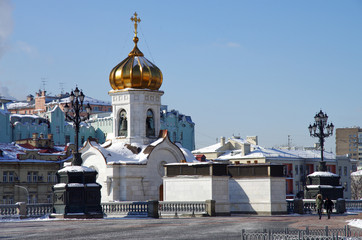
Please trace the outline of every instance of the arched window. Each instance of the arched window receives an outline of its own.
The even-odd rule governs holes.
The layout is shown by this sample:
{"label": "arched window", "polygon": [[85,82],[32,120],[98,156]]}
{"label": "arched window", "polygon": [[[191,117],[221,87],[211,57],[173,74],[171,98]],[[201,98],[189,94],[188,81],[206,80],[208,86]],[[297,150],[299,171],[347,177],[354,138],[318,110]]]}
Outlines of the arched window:
{"label": "arched window", "polygon": [[127,118],[127,114],[125,110],[121,110],[121,111],[119,115],[119,123],[118,136],[120,136],[127,137],[128,133],[127,128],[128,130]]}
{"label": "arched window", "polygon": [[173,142],[176,143],[176,139],[177,141],[176,136],[176,132],[173,132],[172,136],[173,134]]}
{"label": "arched window", "polygon": [[154,119],[154,115],[152,110],[150,109],[147,110],[146,127],[146,136],[148,137],[155,136],[155,132]]}

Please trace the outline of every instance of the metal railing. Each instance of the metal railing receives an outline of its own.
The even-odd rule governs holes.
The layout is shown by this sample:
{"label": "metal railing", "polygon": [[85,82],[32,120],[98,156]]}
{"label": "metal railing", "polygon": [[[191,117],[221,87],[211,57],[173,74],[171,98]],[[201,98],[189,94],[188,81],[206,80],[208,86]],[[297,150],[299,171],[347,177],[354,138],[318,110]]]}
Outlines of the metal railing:
{"label": "metal railing", "polygon": [[361,239],[362,235],[362,230],[352,229],[347,225],[343,228],[337,229],[329,229],[327,226],[323,229],[309,229],[307,226],[305,230],[289,229],[290,228],[281,229],[265,229],[261,231],[251,231],[243,229],[241,233],[241,240],[265,240],[269,239],[278,240],[323,240],[331,240],[348,239],[352,240],[357,239]]}

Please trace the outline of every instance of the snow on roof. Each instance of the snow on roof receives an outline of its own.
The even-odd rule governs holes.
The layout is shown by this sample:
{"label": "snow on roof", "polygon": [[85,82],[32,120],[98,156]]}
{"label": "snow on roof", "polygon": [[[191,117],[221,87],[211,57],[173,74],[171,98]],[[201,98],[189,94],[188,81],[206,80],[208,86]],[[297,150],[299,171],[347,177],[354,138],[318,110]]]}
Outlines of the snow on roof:
{"label": "snow on roof", "polygon": [[176,144],[180,149],[185,157],[186,162],[200,162],[196,160],[194,156],[188,149],[184,148],[183,147],[180,143],[176,143]]}
{"label": "snow on roof", "polygon": [[[110,105],[112,104],[108,101],[104,101],[93,98],[86,96],[85,97],[83,103],[84,104],[90,103],[88,104],[93,105]],[[62,103],[68,103],[70,102],[69,97],[65,97],[67,98],[63,98],[59,101]]]}
{"label": "snow on roof", "polygon": [[308,175],[309,178],[309,176],[313,177],[315,176],[328,177],[333,177],[331,176],[336,177],[340,176],[339,175],[329,172],[327,172],[317,171],[313,173]]}
{"label": "snow on roof", "polygon": [[25,115],[21,114],[11,114],[10,118],[11,117],[15,117],[24,118],[33,118],[37,119],[38,118],[42,118],[36,115],[27,115],[23,114]]}
{"label": "snow on roof", "polygon": [[216,143],[216,144],[209,146],[199,149],[192,151],[193,154],[202,153],[215,152],[221,147],[221,143]]}
{"label": "snow on roof", "polygon": [[104,143],[105,144],[99,145],[98,143],[91,141],[91,145],[100,151],[105,158],[107,163],[113,164],[120,163],[145,163],[147,160],[148,154],[144,154],[143,152],[147,146],[148,145],[143,145],[135,143],[131,143],[133,147],[140,148],[141,151],[138,153],[134,153],[128,148],[127,148],[126,144],[116,140],[112,140]]}
{"label": "snow on roof", "polygon": [[[193,154],[197,154],[217,152],[222,153],[216,160],[225,160],[245,158],[273,158],[282,160],[289,159],[320,159],[320,150],[309,150],[289,149],[265,148],[258,145],[250,144],[251,152],[245,155],[243,154],[242,150],[237,148],[230,150],[221,151],[221,143],[216,143],[216,144],[196,150],[192,151]],[[335,154],[324,151],[324,157],[326,161],[335,160],[336,158]],[[231,141],[236,142],[242,144],[249,143],[245,139],[233,137],[234,138],[229,139],[227,143]]]}
{"label": "snow on roof", "polygon": [[[30,149],[26,148],[17,144],[9,143],[0,143],[0,149],[2,152],[2,156],[0,156],[0,161],[15,162],[21,161],[22,162],[49,162],[49,160],[29,159],[23,160],[19,160],[17,157],[18,154],[25,154],[26,150],[36,151],[41,155],[48,155],[45,153],[43,154],[38,152],[42,150],[34,148]],[[61,155],[64,148],[59,146],[52,149],[53,151],[52,155]],[[65,161],[69,159],[64,159],[60,161]],[[50,161],[53,162],[55,161]]]}
{"label": "snow on roof", "polygon": [[7,106],[8,109],[12,109],[24,107],[32,105],[27,102],[14,102],[12,103],[8,103]]}
{"label": "snow on roof", "polygon": [[84,166],[67,166],[57,172],[94,172],[95,170],[91,168]]}
{"label": "snow on roof", "polygon": [[152,146],[156,146],[161,143],[164,139],[162,138],[160,138],[150,144]]}
{"label": "snow on roof", "polygon": [[362,176],[362,170],[361,170],[351,173],[351,176]]}

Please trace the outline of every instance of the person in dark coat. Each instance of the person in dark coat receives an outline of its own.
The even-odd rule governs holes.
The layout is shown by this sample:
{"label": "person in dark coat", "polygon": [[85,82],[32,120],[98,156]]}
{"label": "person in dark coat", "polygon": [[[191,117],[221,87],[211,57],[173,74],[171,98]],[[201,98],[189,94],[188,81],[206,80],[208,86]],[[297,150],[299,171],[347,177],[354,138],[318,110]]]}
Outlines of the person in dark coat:
{"label": "person in dark coat", "polygon": [[328,219],[330,219],[330,215],[331,215],[334,204],[332,200],[330,200],[327,196],[326,199],[324,203],[324,207],[326,210],[328,217]]}
{"label": "person in dark coat", "polygon": [[323,202],[322,195],[320,194],[318,194],[316,198],[316,207],[318,212],[319,218],[320,220],[322,216],[323,205],[324,201]]}

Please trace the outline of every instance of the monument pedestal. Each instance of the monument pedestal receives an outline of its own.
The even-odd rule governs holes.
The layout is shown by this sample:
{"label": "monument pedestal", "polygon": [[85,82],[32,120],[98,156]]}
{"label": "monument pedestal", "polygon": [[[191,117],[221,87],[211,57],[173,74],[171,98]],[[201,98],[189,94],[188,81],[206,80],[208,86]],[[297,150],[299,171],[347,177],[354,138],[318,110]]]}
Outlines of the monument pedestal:
{"label": "monument pedestal", "polygon": [[305,193],[304,195],[306,199],[315,199],[318,194],[322,194],[323,200],[327,197],[332,200],[336,200],[343,197],[343,192],[344,188],[340,184],[340,176],[336,174],[326,171],[326,163],[323,161],[321,161],[319,167],[319,171],[313,173],[307,176],[307,184],[305,188]]}
{"label": "monument pedestal", "polygon": [[97,172],[90,168],[82,166],[70,166],[59,170],[57,174],[61,182],[53,186],[53,213],[50,217],[63,218],[103,218],[103,212],[100,204],[101,200],[101,195],[100,193],[101,185],[96,182],[96,178]]}

